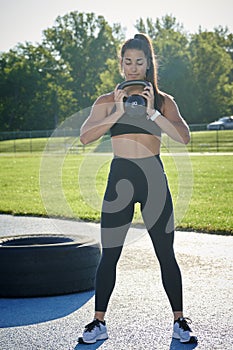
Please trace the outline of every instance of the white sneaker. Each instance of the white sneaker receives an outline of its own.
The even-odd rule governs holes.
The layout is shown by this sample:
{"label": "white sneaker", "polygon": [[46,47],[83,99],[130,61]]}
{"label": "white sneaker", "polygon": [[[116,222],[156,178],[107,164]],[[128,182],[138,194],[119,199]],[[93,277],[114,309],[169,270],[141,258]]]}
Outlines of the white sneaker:
{"label": "white sneaker", "polygon": [[82,338],[79,338],[79,342],[82,343],[92,344],[99,340],[104,340],[108,338],[108,335],[105,321],[99,321],[98,319],[94,319],[92,322],[86,325],[84,330]]}
{"label": "white sneaker", "polygon": [[192,336],[192,331],[190,327],[189,326],[192,322],[190,319],[181,317],[174,323],[172,338],[179,339],[181,343],[197,343],[197,337],[193,335]]}

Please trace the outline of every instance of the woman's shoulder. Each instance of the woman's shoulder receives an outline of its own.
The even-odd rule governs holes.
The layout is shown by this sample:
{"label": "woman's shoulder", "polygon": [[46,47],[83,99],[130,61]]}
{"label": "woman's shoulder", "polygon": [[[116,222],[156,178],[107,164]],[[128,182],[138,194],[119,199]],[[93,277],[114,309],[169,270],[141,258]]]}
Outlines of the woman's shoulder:
{"label": "woman's shoulder", "polygon": [[178,106],[173,96],[167,93],[163,92],[163,101],[162,108],[161,110],[163,114],[168,116],[169,115],[173,114],[178,115],[180,114]]}
{"label": "woman's shoulder", "polygon": [[114,93],[113,91],[102,95],[97,98],[96,103],[97,104],[112,103],[114,102]]}
{"label": "woman's shoulder", "polygon": [[172,110],[177,108],[177,106],[173,96],[172,95],[167,93],[163,91],[160,91],[161,101],[162,99],[161,108],[162,113],[166,114]]}
{"label": "woman's shoulder", "polygon": [[168,92],[160,91],[159,93],[160,97],[162,100],[162,104],[163,106],[167,105],[171,105],[175,103],[174,97],[170,94],[166,93]]}
{"label": "woman's shoulder", "polygon": [[159,94],[162,99],[163,99],[164,103],[171,101],[175,100],[174,99],[174,97],[170,94],[167,93],[163,91],[159,91]]}

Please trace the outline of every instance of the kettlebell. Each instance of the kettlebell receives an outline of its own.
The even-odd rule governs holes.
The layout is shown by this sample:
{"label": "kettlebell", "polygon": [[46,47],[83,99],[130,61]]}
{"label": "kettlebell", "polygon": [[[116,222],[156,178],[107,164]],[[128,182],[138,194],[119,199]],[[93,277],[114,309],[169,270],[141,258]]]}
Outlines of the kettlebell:
{"label": "kettlebell", "polygon": [[[146,114],[147,100],[142,96],[137,94],[133,94],[123,99],[124,103],[125,111],[128,115],[133,116],[142,116]],[[149,82],[142,80],[129,80],[121,83],[118,87],[118,89],[123,89],[129,86],[140,85],[144,87],[149,86]]]}

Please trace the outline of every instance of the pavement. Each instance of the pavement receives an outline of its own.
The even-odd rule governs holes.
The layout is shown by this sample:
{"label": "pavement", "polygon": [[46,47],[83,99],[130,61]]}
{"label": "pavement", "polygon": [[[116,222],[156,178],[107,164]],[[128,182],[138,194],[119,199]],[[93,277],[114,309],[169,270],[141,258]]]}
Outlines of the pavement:
{"label": "pavement", "polygon": [[[190,232],[176,232],[175,243],[175,252],[183,275],[184,303],[184,310],[185,316],[191,318],[193,322],[191,327],[199,340],[198,345],[190,344],[182,344],[177,340],[171,339],[172,329],[172,312],[161,283],[160,272],[149,237],[143,227],[131,227],[129,232],[127,241],[118,265],[117,280],[106,317],[109,335],[109,339],[92,345],[86,345],[78,344],[77,340],[83,329],[84,325],[92,320],[94,304],[94,291],[66,295],[36,298],[0,298],[0,350],[90,350],[94,349],[111,350],[185,350],[193,349],[204,350],[233,350],[233,319],[232,315],[233,307],[232,297],[233,283],[233,249],[233,237]],[[38,233],[58,233],[71,232],[99,237],[99,224],[45,218],[25,217],[5,215],[0,215],[0,236],[7,236]]]}

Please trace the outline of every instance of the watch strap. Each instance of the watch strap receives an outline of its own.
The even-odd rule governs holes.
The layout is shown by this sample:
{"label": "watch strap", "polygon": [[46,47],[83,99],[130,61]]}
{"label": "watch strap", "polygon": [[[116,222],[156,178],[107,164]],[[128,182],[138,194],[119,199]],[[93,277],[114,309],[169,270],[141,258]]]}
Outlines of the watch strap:
{"label": "watch strap", "polygon": [[155,110],[155,112],[149,119],[153,121],[155,121],[156,118],[161,115],[161,114],[162,113],[157,110]]}

